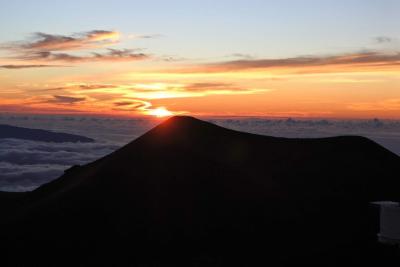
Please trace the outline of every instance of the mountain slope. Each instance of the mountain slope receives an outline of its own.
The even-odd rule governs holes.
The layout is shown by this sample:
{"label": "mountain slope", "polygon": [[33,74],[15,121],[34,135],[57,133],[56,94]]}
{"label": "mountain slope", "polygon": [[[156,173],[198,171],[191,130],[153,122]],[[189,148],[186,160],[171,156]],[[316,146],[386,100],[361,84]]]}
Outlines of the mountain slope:
{"label": "mountain slope", "polygon": [[0,139],[9,138],[37,141],[48,142],[54,142],[58,143],[65,142],[93,142],[94,140],[90,138],[78,135],[63,133],[54,132],[45,130],[37,129],[33,129],[8,125],[0,124]]}
{"label": "mountain slope", "polygon": [[[260,262],[277,266],[307,264],[311,265],[338,266],[351,262],[355,264],[382,263],[382,256],[388,263],[399,259],[394,249],[380,246],[376,241],[376,216],[369,206],[370,201],[387,199],[400,200],[399,180],[400,158],[366,138],[353,136],[315,139],[290,139],[261,136],[233,131],[189,117],[173,117],[117,151],[88,165],[71,168],[62,177],[31,192],[3,201],[0,194],[0,203],[13,203],[2,222],[1,246],[9,265],[55,265],[104,265],[205,265],[210,266],[253,265]],[[25,258],[16,257],[24,252]]]}

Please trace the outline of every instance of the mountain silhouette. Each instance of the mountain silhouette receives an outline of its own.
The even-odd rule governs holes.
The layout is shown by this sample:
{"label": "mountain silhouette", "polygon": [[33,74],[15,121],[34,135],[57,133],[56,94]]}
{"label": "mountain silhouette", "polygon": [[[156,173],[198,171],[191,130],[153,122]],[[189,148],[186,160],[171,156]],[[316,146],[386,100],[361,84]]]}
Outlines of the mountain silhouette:
{"label": "mountain silhouette", "polygon": [[400,201],[400,158],[374,142],[364,137],[348,136],[313,139],[294,139],[270,137],[229,130],[191,117],[177,116],[169,119],[120,149],[96,161],[83,166],[74,166],[61,177],[28,193],[0,193],[0,206],[3,216],[0,229],[1,266],[292,266],[307,265],[330,266],[365,266],[370,263],[379,266],[400,261],[397,249],[379,244],[376,240],[378,216],[369,203],[378,200]]}
{"label": "mountain silhouette", "polygon": [[60,143],[65,142],[94,142],[94,140],[90,138],[78,135],[64,133],[60,133],[56,132],[39,129],[34,129],[14,126],[8,125],[0,124],[0,139],[9,138],[28,140],[36,141]]}

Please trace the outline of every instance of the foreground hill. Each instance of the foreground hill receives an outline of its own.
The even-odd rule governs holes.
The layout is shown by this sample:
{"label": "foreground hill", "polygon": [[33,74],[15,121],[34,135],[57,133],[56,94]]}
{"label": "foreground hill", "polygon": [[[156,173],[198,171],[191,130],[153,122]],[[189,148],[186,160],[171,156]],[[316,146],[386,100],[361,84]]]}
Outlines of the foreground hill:
{"label": "foreground hill", "polygon": [[37,129],[33,129],[14,126],[8,125],[0,124],[0,139],[9,138],[28,140],[36,141],[61,143],[62,142],[94,142],[94,140],[90,138],[78,135],[63,133],[54,132],[45,130]]}
{"label": "foreground hill", "polygon": [[233,131],[189,117],[173,117],[117,151],[92,163],[71,168],[60,178],[28,193],[12,194],[0,193],[0,206],[4,214],[0,227],[1,266],[100,266],[277,266],[302,265],[337,266],[400,263],[400,258],[396,249],[376,243],[377,217],[368,202],[378,200],[400,200],[400,158],[367,138],[351,136],[314,139],[292,139],[268,137]]}

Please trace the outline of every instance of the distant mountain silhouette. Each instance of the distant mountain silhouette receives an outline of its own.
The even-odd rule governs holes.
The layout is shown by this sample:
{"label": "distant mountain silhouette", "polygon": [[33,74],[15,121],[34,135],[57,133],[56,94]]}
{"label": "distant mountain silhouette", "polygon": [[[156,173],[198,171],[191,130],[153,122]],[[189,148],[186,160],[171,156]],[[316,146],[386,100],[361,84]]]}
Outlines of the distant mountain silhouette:
{"label": "distant mountain silhouette", "polygon": [[179,116],[171,118],[117,151],[85,166],[71,168],[61,177],[31,192],[0,194],[0,208],[3,214],[0,230],[0,266],[293,266],[372,266],[383,266],[400,262],[398,252],[395,248],[383,246],[376,242],[377,216],[368,203],[377,200],[400,200],[400,158],[367,138],[352,136],[312,139],[292,139],[269,137],[234,131],[192,118]]}
{"label": "distant mountain silhouette", "polygon": [[90,138],[78,135],[63,133],[54,132],[45,130],[38,129],[34,129],[19,127],[8,125],[0,125],[0,139],[9,138],[28,140],[36,141],[51,142],[61,143],[62,142],[94,142],[94,140]]}

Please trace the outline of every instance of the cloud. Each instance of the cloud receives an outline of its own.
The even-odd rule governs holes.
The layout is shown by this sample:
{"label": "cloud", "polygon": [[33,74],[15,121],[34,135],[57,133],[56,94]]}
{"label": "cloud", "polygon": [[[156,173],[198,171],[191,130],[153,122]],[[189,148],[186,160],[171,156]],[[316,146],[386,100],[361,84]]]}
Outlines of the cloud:
{"label": "cloud", "polygon": [[95,59],[100,60],[122,61],[129,60],[142,60],[151,57],[147,54],[135,52],[138,50],[128,49],[113,49],[109,48],[107,54],[93,53]]}
{"label": "cloud", "polygon": [[186,58],[174,55],[162,55],[164,56],[159,56],[159,57],[155,59],[158,60],[166,62],[178,62],[187,60]]}
{"label": "cloud", "polygon": [[117,118],[62,115],[20,115],[0,114],[0,124],[7,124],[31,128],[38,128],[74,134],[80,134],[93,138],[97,141],[93,143],[58,143],[38,142],[26,140],[10,139],[4,139],[0,140],[0,191],[4,190],[9,191],[24,191],[31,190],[42,184],[50,181],[62,175],[64,170],[73,165],[82,165],[91,162],[108,154],[114,151],[118,148],[136,138],[155,125],[155,121],[135,118]]}
{"label": "cloud", "polygon": [[118,88],[118,86],[117,85],[107,84],[93,84],[84,83],[80,84],[75,84],[63,86],[48,88],[37,90],[40,91],[53,91],[72,90],[72,91],[75,89],[84,90],[88,90],[88,91],[92,90],[105,89]]}
{"label": "cloud", "polygon": [[49,65],[39,64],[35,64],[33,65],[0,65],[0,68],[9,69],[18,69],[35,68],[40,68],[57,67],[67,67],[69,66],[57,65]]}
{"label": "cloud", "polygon": [[129,106],[133,104],[137,104],[131,101],[118,101],[120,102],[115,102],[114,105],[117,106]]}
{"label": "cloud", "polygon": [[97,159],[115,150],[118,146],[107,143],[94,143],[89,145],[81,143],[68,143],[60,144],[11,139],[2,139],[0,142],[0,190],[17,191],[22,191],[31,190],[42,184],[50,181],[62,175],[64,170],[73,165],[82,165]]}
{"label": "cloud", "polygon": [[91,90],[100,89],[113,88],[117,88],[118,86],[110,84],[80,84],[75,87],[78,87],[79,89],[86,90]]}
{"label": "cloud", "polygon": [[54,94],[53,99],[48,100],[47,102],[54,103],[71,104],[72,104],[86,100],[86,98],[84,97],[77,97],[67,96],[59,95],[55,95]]}
{"label": "cloud", "polygon": [[[34,66],[43,67],[48,65],[40,63],[55,62],[80,63],[84,62],[111,61],[133,61],[144,60],[150,58],[150,54],[140,52],[141,49],[122,49],[108,48],[104,51],[98,52],[97,49],[103,49],[108,46],[117,44],[120,39],[120,35],[117,31],[96,30],[85,32],[70,35],[57,35],[38,32],[33,34],[32,40],[7,43],[0,46],[0,49],[5,49],[10,51],[15,55],[8,58],[19,60],[35,62],[37,64],[30,64],[25,66]],[[79,53],[71,53],[71,51],[89,50],[93,50],[85,54]],[[11,68],[18,65],[4,65],[5,67]],[[150,36],[143,36],[140,38],[153,38]]]}
{"label": "cloud", "polygon": [[67,113],[65,114],[81,113],[85,113],[84,111],[65,106],[63,107],[53,107],[33,106],[32,104],[42,103],[42,104],[47,102],[45,101],[40,101],[42,102],[37,102],[35,103],[29,102],[14,104],[4,104],[0,105],[0,112],[9,113],[26,113],[47,114],[51,113],[56,114],[60,114]]}
{"label": "cloud", "polygon": [[152,106],[153,105],[149,102],[137,99],[127,99],[123,100],[117,101],[113,103],[115,107],[114,110],[123,111],[149,111],[153,109]]}
{"label": "cloud", "polygon": [[232,57],[244,59],[249,60],[254,59],[254,56],[250,55],[251,54],[238,53],[234,53],[230,55],[228,55],[228,57]]}
{"label": "cloud", "polygon": [[12,164],[4,162],[0,162],[0,191],[30,191],[34,189],[40,185],[50,181],[62,175],[63,171],[69,167],[67,166],[51,164],[31,165],[24,165]]}
{"label": "cloud", "polygon": [[117,31],[97,30],[93,30],[91,31],[74,34],[69,36],[65,35],[57,35],[44,33],[40,32],[34,33],[31,41],[27,41],[20,43],[14,43],[14,46],[10,45],[13,49],[35,50],[38,51],[61,51],[78,50],[96,48],[117,43],[119,41],[120,35]]}
{"label": "cloud", "polygon": [[151,39],[163,37],[163,35],[159,34],[130,34],[126,37],[128,37],[128,39]]}
{"label": "cloud", "polygon": [[[168,83],[108,84],[96,83],[92,84],[80,83],[71,83],[63,85],[51,87],[40,87],[34,90],[43,94],[27,98],[23,102],[25,107],[40,108],[63,108],[74,109],[78,112],[96,113],[100,110],[116,114],[112,111],[130,112],[142,115],[161,107],[153,105],[153,101],[161,99],[167,99],[195,97],[202,97],[210,95],[238,95],[264,93],[273,90],[265,88],[246,87],[239,84],[214,81],[209,82],[187,83]],[[176,115],[184,111],[182,110],[175,110]]]}
{"label": "cloud", "polygon": [[93,52],[89,55],[75,55],[67,53],[56,53],[47,51],[43,51],[35,52],[19,57],[19,59],[51,62],[61,62],[76,63],[85,62],[108,61],[112,62],[125,61],[138,61],[147,59],[151,56],[144,53],[140,53],[133,49],[114,49],[108,48],[106,53]]}
{"label": "cloud", "polygon": [[115,108],[113,110],[119,111],[130,112],[138,112],[138,111],[143,114],[159,116],[160,114],[161,113],[167,115],[179,114],[183,114],[185,112],[172,112],[165,108],[166,107],[160,106],[156,107],[152,105],[152,103],[138,99],[129,99],[120,101],[114,103]]}
{"label": "cloud", "polygon": [[394,41],[394,39],[390,37],[386,36],[377,36],[379,37],[375,37],[374,40],[378,43],[390,43]]}
{"label": "cloud", "polygon": [[[147,99],[160,97],[161,98],[173,98],[173,96],[179,97],[192,96],[201,96],[198,94],[228,93],[226,94],[233,93],[241,94],[264,91],[265,92],[271,89],[257,89],[240,86],[233,83],[217,82],[200,82],[196,83],[151,83],[129,84],[87,84],[83,83],[71,84],[63,86],[41,89],[38,91],[63,91],[73,93],[80,92],[78,93],[90,95],[95,94],[99,92],[106,95],[109,94],[113,94],[115,98],[117,93],[121,98],[125,95],[138,95],[142,98]],[[106,90],[108,89],[116,89],[114,90]],[[123,100],[121,103],[125,103]]]}
{"label": "cloud", "polygon": [[214,94],[245,94],[272,91],[269,89],[267,89],[244,87],[231,83],[217,82],[198,82],[200,83],[176,84],[163,83],[145,84],[137,84],[131,87],[132,93],[140,98],[149,99],[173,98],[188,97],[197,97]]}
{"label": "cloud", "polygon": [[246,91],[250,89],[248,89],[243,87],[235,86],[235,85],[231,83],[216,82],[212,82],[210,83],[194,83],[186,85],[183,87],[185,91],[197,92],[218,91]]}
{"label": "cloud", "polygon": [[400,52],[390,53],[373,52],[367,51],[365,52],[353,53],[329,56],[305,56],[288,58],[270,59],[249,59],[229,61],[211,63],[187,68],[182,70],[182,72],[221,72],[236,71],[256,69],[266,69],[289,68],[325,67],[333,66],[336,67],[375,67],[400,66]]}
{"label": "cloud", "polygon": [[[13,112],[17,111],[47,113],[47,112],[64,113],[78,113],[97,114],[102,113],[126,115],[141,115],[148,114],[148,112],[160,108],[157,104],[157,100],[166,99],[191,98],[202,97],[213,95],[240,95],[266,93],[274,89],[258,87],[248,87],[238,83],[221,82],[212,80],[208,82],[188,83],[124,83],[120,84],[96,83],[60,83],[48,85],[49,84],[33,84],[21,85],[32,93],[30,97],[1,103],[0,110],[6,112]],[[181,109],[179,110],[170,110],[175,114],[181,114],[186,111]],[[120,111],[119,113],[113,111]]]}

